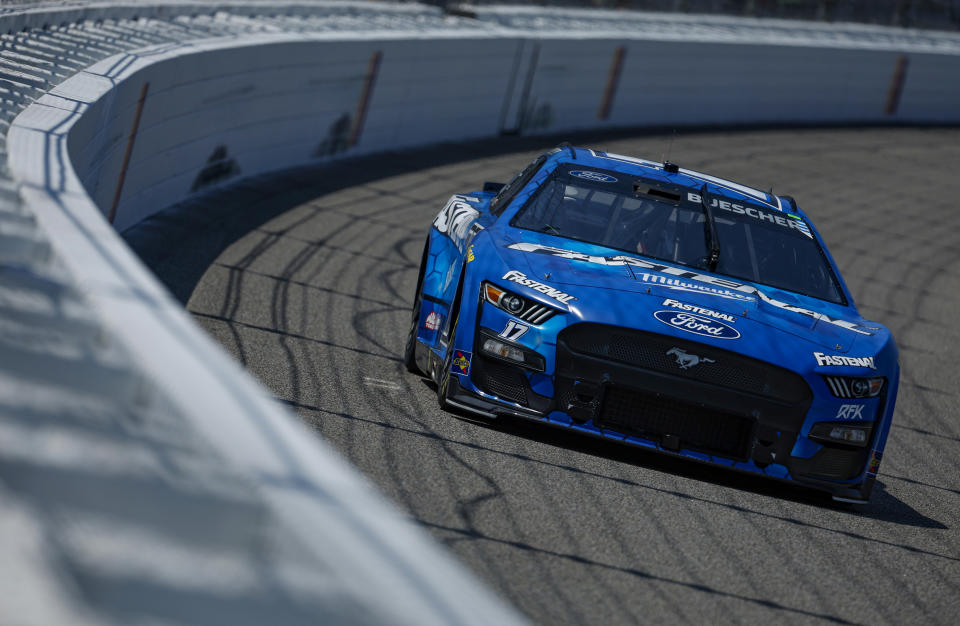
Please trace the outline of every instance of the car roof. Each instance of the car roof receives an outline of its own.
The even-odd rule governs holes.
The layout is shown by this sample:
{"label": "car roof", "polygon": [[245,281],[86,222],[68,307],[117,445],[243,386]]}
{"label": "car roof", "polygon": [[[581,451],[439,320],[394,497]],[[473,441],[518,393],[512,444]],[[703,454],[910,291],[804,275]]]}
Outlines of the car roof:
{"label": "car roof", "polygon": [[659,177],[666,175],[671,177],[672,182],[696,191],[706,182],[723,189],[724,194],[733,198],[765,205],[775,210],[803,214],[794,203],[788,203],[785,199],[767,192],[736,182],[681,167],[677,173],[671,174],[664,170],[664,164],[640,158],[605,152],[582,147],[568,148],[557,151],[554,157],[560,162],[581,164],[594,167],[622,171],[629,171],[639,176],[655,171]]}

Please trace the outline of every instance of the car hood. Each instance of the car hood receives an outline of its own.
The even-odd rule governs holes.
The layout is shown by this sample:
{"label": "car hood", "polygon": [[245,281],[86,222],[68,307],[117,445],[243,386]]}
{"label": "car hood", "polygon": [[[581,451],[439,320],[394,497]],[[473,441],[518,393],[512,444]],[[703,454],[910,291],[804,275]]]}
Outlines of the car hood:
{"label": "car hood", "polygon": [[[734,338],[734,334],[765,345],[764,351],[777,350],[776,343],[788,339],[781,333],[787,333],[795,339],[782,347],[786,354],[796,354],[796,340],[809,347],[823,348],[833,353],[861,352],[875,355],[890,338],[887,329],[863,319],[852,307],[840,306],[766,286],[711,275],[734,286],[730,288],[692,278],[705,275],[697,270],[655,262],[651,264],[667,271],[646,267],[643,258],[579,242],[557,238],[529,240],[494,235],[492,243],[506,266],[577,298],[568,303],[570,310],[585,320],[635,328],[655,329],[661,333],[668,326],[684,321],[681,313],[690,313],[722,324],[712,324],[715,339]],[[734,330],[715,330],[724,325]]]}

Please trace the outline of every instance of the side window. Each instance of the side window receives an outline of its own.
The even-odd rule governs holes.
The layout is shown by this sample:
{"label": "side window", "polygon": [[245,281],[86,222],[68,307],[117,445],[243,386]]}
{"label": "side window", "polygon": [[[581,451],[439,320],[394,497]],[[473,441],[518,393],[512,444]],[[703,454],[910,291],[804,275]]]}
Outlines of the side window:
{"label": "side window", "polygon": [[513,197],[517,195],[537,172],[546,160],[546,155],[541,155],[527,166],[496,195],[491,201],[490,206],[490,210],[493,215],[498,216],[506,209]]}

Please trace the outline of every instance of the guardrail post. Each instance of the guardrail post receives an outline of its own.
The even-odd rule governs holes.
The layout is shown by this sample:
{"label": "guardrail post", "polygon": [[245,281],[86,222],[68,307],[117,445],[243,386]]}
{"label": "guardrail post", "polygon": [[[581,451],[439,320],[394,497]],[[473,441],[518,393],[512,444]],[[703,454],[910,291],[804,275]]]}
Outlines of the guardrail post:
{"label": "guardrail post", "polygon": [[349,144],[350,148],[358,142],[363,127],[382,58],[382,52],[378,50],[373,53],[369,62],[362,92],[357,107],[354,118],[354,123],[350,133]]}
{"label": "guardrail post", "polygon": [[145,82],[141,89],[133,121],[121,166],[115,191],[109,212],[108,221],[112,224],[115,218],[117,209],[124,184],[126,175],[143,109],[149,86],[149,82]]}
{"label": "guardrail post", "polygon": [[626,53],[626,47],[621,45],[615,48],[608,76],[608,78],[601,103],[597,116],[599,120],[607,120],[610,114],[615,94],[617,89],[622,68]]}
{"label": "guardrail post", "polygon": [[884,114],[888,116],[893,115],[897,112],[907,71],[909,64],[909,58],[905,55],[900,55],[897,59],[887,97]]}

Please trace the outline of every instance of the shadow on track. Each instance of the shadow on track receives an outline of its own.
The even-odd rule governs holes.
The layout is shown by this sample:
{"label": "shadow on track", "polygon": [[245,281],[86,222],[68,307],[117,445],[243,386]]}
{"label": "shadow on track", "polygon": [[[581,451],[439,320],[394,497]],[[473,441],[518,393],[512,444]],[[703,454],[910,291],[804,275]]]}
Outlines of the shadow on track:
{"label": "shadow on track", "polygon": [[[519,418],[503,417],[492,420],[475,417],[465,413],[451,413],[451,415],[479,426],[540,443],[639,467],[756,494],[830,509],[838,512],[906,526],[944,530],[949,528],[939,521],[924,515],[889,492],[882,480],[878,479],[869,505],[849,505],[835,502],[824,492],[787,482],[702,463],[616,442],[583,435],[553,426]],[[700,500],[730,509],[778,519],[801,526],[818,526],[793,518],[774,516],[718,501],[704,500],[679,491],[669,491],[671,495],[682,498]],[[562,469],[576,473],[589,474],[631,486],[667,492],[663,489],[650,487],[625,479],[594,474],[573,466],[563,466]],[[435,393],[434,383],[422,378],[422,384]],[[899,547],[915,552],[925,552],[904,544],[895,544]],[[855,533],[835,531],[862,539],[873,541]],[[960,558],[937,556],[960,562]]]}

